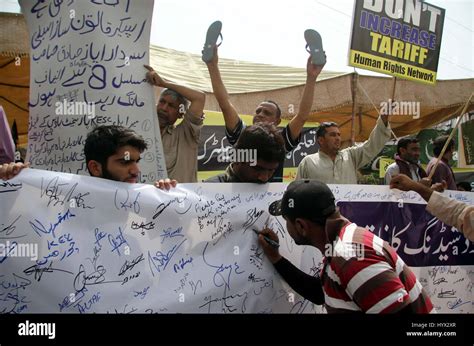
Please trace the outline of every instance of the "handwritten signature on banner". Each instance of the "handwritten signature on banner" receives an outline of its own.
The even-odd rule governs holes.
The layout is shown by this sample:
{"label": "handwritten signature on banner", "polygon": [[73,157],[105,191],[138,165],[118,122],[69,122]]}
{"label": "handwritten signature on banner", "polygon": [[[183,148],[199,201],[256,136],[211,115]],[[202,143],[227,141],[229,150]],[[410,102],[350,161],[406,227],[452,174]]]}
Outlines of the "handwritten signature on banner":
{"label": "handwritten signature on banner", "polygon": [[[0,257],[0,313],[32,312],[73,312],[80,313],[103,312],[121,313],[192,312],[216,313],[281,312],[299,313],[315,311],[313,305],[288,289],[266,258],[252,229],[268,225],[279,234],[282,254],[294,263],[303,265],[311,275],[318,275],[320,254],[295,245],[281,220],[268,214],[268,205],[282,195],[285,184],[264,185],[240,184],[237,190],[235,184],[182,184],[168,193],[142,184],[133,185],[94,178],[30,169],[8,182],[28,187],[4,193],[0,202],[0,239],[11,242],[7,255]],[[423,210],[424,205],[406,201],[404,208],[398,208],[398,202],[344,200],[340,210],[359,216],[357,222],[393,244],[407,264],[411,264],[440,312],[472,312],[472,292],[474,277],[472,246],[459,237],[459,233],[440,224]],[[20,250],[27,251],[30,244],[36,244],[39,250],[36,260],[20,254]],[[337,199],[361,186],[331,186],[339,191]],[[365,187],[369,193],[382,195],[383,187]],[[403,219],[408,215],[414,215],[418,222]],[[81,197],[81,203],[69,204]],[[371,210],[370,216],[364,215],[366,209]],[[388,211],[394,220],[383,214]]]}
{"label": "handwritten signature on banner", "polygon": [[[263,203],[267,196],[281,195],[280,192],[251,192],[244,195],[215,192],[211,196],[200,187],[179,193],[171,199],[163,194],[164,202],[156,203],[156,193],[163,193],[153,188],[136,191],[126,184],[126,189],[118,188],[98,194],[93,185],[98,179],[65,175],[34,170],[22,173],[22,177],[41,173],[41,179],[36,179],[36,192],[20,195],[20,189],[11,198],[28,200],[28,205],[35,199],[39,209],[35,211],[27,208],[3,232],[13,237],[25,223],[32,229],[23,242],[36,242],[43,251],[33,264],[11,257],[1,265],[7,269],[2,279],[7,280],[0,290],[0,312],[44,311],[38,291],[46,288],[53,300],[45,310],[64,312],[70,311],[82,313],[103,311],[122,313],[168,311],[225,312],[272,311],[268,307],[271,301],[288,305],[283,294],[278,301],[271,295],[272,290],[282,287],[280,282],[274,282],[272,268],[265,259],[253,233],[245,233],[245,227],[263,223],[262,209],[249,206],[245,211],[245,217],[236,223],[231,221],[240,213],[244,197],[248,204]],[[14,274],[28,279],[29,287],[17,295],[10,295]],[[175,227],[177,220],[197,219],[208,212],[209,218],[201,218],[204,226],[201,230],[183,226]],[[111,290],[120,295],[132,293],[123,304],[111,299]],[[173,306],[172,294],[182,294],[187,304]],[[68,208],[68,199],[82,195],[82,205]],[[89,202],[112,207],[99,213],[88,207]],[[229,244],[237,244],[241,251],[234,249],[235,257],[227,259]],[[233,225],[224,231],[218,220],[228,219],[224,225]],[[247,253],[246,244],[250,239],[253,243],[251,253]],[[53,284],[59,280],[66,283],[60,287]],[[149,292],[162,292],[159,296]],[[256,304],[256,296],[262,301]],[[99,202],[103,199],[113,203]],[[129,215],[124,218],[118,215]]]}
{"label": "handwritten signature on banner", "polygon": [[467,313],[472,313],[472,307],[474,304],[473,296],[474,278],[474,270],[468,266],[439,266],[426,269],[427,275],[420,280],[431,297],[437,311],[440,312]]}

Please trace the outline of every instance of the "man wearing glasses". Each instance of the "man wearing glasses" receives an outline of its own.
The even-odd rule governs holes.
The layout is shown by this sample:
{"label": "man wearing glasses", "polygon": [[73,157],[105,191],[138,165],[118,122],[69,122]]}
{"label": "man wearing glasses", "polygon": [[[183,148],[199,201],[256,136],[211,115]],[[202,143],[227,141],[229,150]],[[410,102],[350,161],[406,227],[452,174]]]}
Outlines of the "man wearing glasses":
{"label": "man wearing glasses", "polygon": [[385,143],[390,139],[391,131],[388,121],[388,114],[382,114],[378,119],[375,127],[370,134],[369,139],[359,146],[353,146],[340,150],[341,144],[341,135],[338,124],[334,122],[325,122],[321,124],[316,133],[317,140],[320,147],[319,152],[305,157],[299,165],[296,179],[313,179],[318,180],[327,184],[357,184],[357,170],[371,161],[382,149]]}

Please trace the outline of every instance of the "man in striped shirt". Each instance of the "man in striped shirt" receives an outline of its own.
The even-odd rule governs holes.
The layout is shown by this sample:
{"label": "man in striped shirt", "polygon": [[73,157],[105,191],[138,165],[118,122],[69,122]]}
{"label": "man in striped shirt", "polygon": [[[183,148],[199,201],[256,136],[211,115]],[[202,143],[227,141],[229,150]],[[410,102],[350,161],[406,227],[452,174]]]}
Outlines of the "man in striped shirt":
{"label": "man in striped shirt", "polygon": [[271,204],[269,212],[273,215],[282,215],[286,222],[288,232],[297,245],[311,245],[319,249],[325,257],[320,277],[315,277],[305,274],[280,255],[277,248],[266,242],[264,235],[277,242],[279,237],[270,229],[264,229],[259,237],[259,241],[266,255],[280,274],[294,290],[307,299],[317,304],[325,304],[328,313],[362,312],[367,313],[427,313],[434,312],[433,305],[417,278],[389,244],[366,229],[359,227],[342,216],[335,204],[335,198],[327,185],[316,180],[299,180],[291,183],[285,192],[282,199]]}

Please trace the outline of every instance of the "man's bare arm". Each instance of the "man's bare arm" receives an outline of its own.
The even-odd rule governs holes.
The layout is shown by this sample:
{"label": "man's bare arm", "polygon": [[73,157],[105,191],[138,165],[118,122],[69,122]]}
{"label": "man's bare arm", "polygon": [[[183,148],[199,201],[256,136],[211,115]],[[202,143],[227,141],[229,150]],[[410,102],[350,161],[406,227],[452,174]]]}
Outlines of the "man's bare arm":
{"label": "man's bare arm", "polygon": [[290,134],[294,141],[298,139],[300,135],[302,129],[309,116],[313,102],[315,84],[317,77],[323,69],[324,65],[315,65],[311,63],[311,57],[309,57],[307,63],[307,76],[302,98],[301,99],[299,107],[298,114],[293,117],[289,124]]}
{"label": "man's bare arm", "polygon": [[0,165],[0,179],[4,180],[8,180],[15,177],[15,176],[19,174],[22,169],[30,167],[30,163],[17,163],[11,162],[13,163],[7,163]]}
{"label": "man's bare arm", "polygon": [[418,182],[414,181],[407,176],[403,174],[398,174],[393,177],[390,182],[390,188],[395,188],[404,191],[413,191],[418,193],[424,200],[428,202],[433,192],[433,191],[430,187]]}
{"label": "man's bare arm", "polygon": [[184,96],[190,103],[189,111],[193,116],[197,117],[201,117],[203,113],[205,102],[205,93],[201,91],[192,89],[184,86],[167,81],[160,77],[156,71],[154,71],[152,67],[147,65],[144,65],[147,70],[146,78],[149,83],[153,85],[174,90]]}
{"label": "man's bare arm", "polygon": [[208,69],[211,80],[214,95],[216,98],[221,109],[223,114],[226,127],[229,132],[232,132],[236,127],[240,120],[239,116],[235,108],[231,103],[226,89],[221,77],[220,71],[218,67],[218,60],[217,47],[215,47],[213,59],[207,64]]}

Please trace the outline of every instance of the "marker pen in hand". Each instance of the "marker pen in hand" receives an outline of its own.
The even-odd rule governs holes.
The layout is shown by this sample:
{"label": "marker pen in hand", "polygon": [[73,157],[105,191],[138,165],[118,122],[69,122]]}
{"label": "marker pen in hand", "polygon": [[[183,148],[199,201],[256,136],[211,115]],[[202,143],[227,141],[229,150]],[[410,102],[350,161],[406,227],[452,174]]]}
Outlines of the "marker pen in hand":
{"label": "marker pen in hand", "polygon": [[[269,238],[268,236],[264,235],[263,236],[263,237],[267,243],[273,247],[273,248],[278,249],[280,245],[279,243]],[[254,232],[258,235],[260,235],[262,233],[256,229],[253,229]]]}

